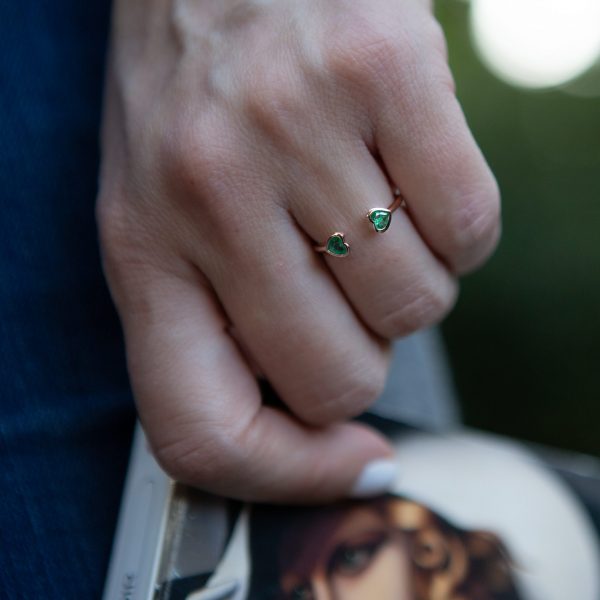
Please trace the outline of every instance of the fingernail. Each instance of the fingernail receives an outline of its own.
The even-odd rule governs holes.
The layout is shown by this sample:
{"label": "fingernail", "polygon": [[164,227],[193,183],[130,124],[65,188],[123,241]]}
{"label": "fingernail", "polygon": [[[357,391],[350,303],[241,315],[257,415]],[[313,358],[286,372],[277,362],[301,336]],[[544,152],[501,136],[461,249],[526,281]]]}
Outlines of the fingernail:
{"label": "fingernail", "polygon": [[350,492],[350,497],[359,498],[374,496],[386,492],[394,482],[397,476],[397,466],[394,461],[387,459],[378,459],[372,461],[365,466],[355,482]]}

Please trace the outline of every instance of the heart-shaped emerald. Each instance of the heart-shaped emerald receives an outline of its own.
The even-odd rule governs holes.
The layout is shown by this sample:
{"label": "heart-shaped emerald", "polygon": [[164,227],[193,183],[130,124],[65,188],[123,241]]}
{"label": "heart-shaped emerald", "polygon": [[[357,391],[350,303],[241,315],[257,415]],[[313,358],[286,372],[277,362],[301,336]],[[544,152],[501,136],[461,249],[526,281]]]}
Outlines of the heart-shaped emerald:
{"label": "heart-shaped emerald", "polygon": [[344,235],[341,233],[335,233],[328,238],[325,249],[327,253],[333,256],[338,257],[346,257],[349,253],[349,246],[344,240]]}
{"label": "heart-shaped emerald", "polygon": [[386,231],[389,227],[391,220],[391,211],[387,209],[377,208],[378,209],[373,209],[368,213],[368,217],[374,227],[375,231],[380,233]]}

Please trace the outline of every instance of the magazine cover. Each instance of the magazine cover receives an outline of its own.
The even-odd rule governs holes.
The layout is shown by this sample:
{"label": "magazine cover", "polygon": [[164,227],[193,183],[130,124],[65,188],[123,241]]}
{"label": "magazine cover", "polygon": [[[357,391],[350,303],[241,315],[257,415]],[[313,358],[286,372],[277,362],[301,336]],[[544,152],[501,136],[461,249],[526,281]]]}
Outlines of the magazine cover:
{"label": "magazine cover", "polygon": [[[599,497],[600,471],[595,460],[566,460],[566,455],[547,453],[555,467],[518,443],[465,429],[448,434],[426,433],[399,427],[393,438],[399,466],[397,481],[388,494],[370,500],[342,502],[329,506],[293,507],[242,504],[217,498],[171,481],[156,464],[148,450],[142,430],[138,428],[104,600],[583,600],[600,599],[598,532],[589,508]],[[591,503],[585,504],[586,489]]]}

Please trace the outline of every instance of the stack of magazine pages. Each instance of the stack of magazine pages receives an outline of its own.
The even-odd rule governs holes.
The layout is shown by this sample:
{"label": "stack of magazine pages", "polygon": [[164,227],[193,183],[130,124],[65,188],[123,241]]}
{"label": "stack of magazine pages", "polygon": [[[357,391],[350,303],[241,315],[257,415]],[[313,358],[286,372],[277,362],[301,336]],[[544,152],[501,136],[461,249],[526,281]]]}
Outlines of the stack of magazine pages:
{"label": "stack of magazine pages", "polygon": [[379,420],[397,450],[398,480],[386,496],[360,501],[344,501],[334,505],[306,507],[248,505],[212,496],[170,480],[153,459],[141,428],[136,431],[129,472],[103,600],[600,600],[600,463],[594,458],[534,447],[467,429],[443,433],[424,432]]}

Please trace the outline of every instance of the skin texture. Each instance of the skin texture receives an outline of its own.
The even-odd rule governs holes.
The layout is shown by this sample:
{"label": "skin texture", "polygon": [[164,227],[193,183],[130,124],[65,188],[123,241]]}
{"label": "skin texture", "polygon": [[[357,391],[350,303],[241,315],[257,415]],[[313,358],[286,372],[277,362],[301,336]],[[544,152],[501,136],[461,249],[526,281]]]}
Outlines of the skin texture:
{"label": "skin texture", "polygon": [[[106,276],[124,327],[131,380],[142,421],[159,462],[176,478],[211,491],[249,500],[320,501],[345,496],[367,462],[392,454],[385,440],[364,426],[345,422],[368,407],[382,390],[386,376],[390,339],[436,323],[451,309],[457,294],[456,276],[480,265],[495,247],[499,233],[499,199],[496,184],[469,131],[454,95],[442,34],[427,5],[417,0],[116,0],[106,91],[98,217]],[[365,216],[370,208],[392,203],[391,184],[401,187],[409,208],[395,212],[388,232],[377,235]],[[353,251],[344,260],[318,254],[311,248],[336,231],[343,231]],[[262,405],[254,374],[258,370],[269,380],[289,410],[278,410]]]}

